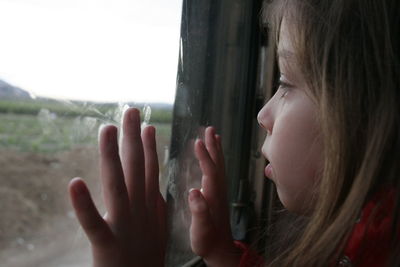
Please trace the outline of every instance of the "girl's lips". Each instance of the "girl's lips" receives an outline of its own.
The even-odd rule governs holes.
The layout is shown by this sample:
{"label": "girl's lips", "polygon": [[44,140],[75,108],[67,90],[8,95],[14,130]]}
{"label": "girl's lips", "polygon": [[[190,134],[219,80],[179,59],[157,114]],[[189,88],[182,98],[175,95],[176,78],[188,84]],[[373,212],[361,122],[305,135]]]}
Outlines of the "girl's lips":
{"label": "girl's lips", "polygon": [[270,163],[265,167],[265,173],[264,171],[265,176],[271,179],[273,178],[273,176],[272,167]]}

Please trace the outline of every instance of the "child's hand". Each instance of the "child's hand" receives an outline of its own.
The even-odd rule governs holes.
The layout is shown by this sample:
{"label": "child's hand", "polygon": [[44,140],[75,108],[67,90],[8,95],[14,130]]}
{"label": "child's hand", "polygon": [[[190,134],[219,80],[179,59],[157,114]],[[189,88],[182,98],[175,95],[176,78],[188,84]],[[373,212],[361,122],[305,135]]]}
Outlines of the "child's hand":
{"label": "child's hand", "polygon": [[159,191],[159,170],[156,150],[155,133],[154,127],[146,127],[141,134],[139,110],[130,109],[124,114],[123,125],[123,134],[121,159],[118,152],[117,129],[113,126],[108,126],[103,128],[100,135],[100,159],[101,177],[105,202],[107,211],[106,215],[102,217],[98,212],[83,181],[77,178],[70,182],[69,190],[72,203],[79,221],[90,241],[92,247],[93,267],[120,267],[147,266],[151,267],[164,266],[164,262],[166,239],[166,214],[165,203]]}
{"label": "child's hand", "polygon": [[195,144],[195,152],[200,164],[203,175],[202,180],[202,190],[192,189],[189,194],[189,205],[192,215],[192,221],[190,231],[191,245],[193,252],[202,257],[210,267],[238,266],[241,254],[239,250],[234,245],[232,237],[229,219],[229,214],[227,198],[227,186],[225,182],[224,160],[220,137],[215,134],[215,130],[211,127],[207,127],[205,134],[205,143],[198,139]]}

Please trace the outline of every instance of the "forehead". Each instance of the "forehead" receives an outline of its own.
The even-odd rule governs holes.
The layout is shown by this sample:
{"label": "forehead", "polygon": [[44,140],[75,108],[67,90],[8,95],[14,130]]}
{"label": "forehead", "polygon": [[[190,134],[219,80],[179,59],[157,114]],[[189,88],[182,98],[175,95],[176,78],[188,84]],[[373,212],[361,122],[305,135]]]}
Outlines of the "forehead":
{"label": "forehead", "polygon": [[279,59],[289,60],[293,60],[294,58],[294,50],[291,38],[290,37],[290,32],[288,29],[288,25],[285,19],[283,19],[281,24],[279,38],[277,55]]}

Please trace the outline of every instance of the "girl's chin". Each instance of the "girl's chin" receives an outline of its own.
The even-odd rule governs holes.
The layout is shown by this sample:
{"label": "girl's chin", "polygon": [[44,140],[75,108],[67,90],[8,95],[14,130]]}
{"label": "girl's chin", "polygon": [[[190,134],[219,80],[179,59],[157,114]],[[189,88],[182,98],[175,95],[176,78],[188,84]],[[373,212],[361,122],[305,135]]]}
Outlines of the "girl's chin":
{"label": "girl's chin", "polygon": [[306,200],[294,199],[292,197],[285,194],[280,191],[278,186],[276,186],[277,188],[277,194],[280,201],[286,210],[287,210],[295,214],[307,217],[311,216],[311,215],[313,211],[313,205],[306,205],[304,204],[308,202]]}

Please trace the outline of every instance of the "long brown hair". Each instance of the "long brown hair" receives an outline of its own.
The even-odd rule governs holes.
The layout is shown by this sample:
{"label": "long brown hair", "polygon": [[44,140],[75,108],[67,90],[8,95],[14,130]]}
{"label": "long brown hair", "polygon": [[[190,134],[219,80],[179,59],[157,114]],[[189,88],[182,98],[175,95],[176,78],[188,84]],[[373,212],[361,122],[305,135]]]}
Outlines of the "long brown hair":
{"label": "long brown hair", "polygon": [[332,266],[338,258],[353,227],[365,203],[379,190],[389,189],[395,192],[395,208],[393,212],[393,240],[391,248],[391,264],[399,264],[399,217],[400,195],[399,187],[400,165],[400,1],[396,0],[282,0],[265,3],[263,16],[279,40],[279,30],[283,18],[288,22],[297,61],[318,108],[324,143],[324,169],[319,185],[316,206],[302,235],[293,246],[286,249],[281,256],[271,262],[269,266]]}

